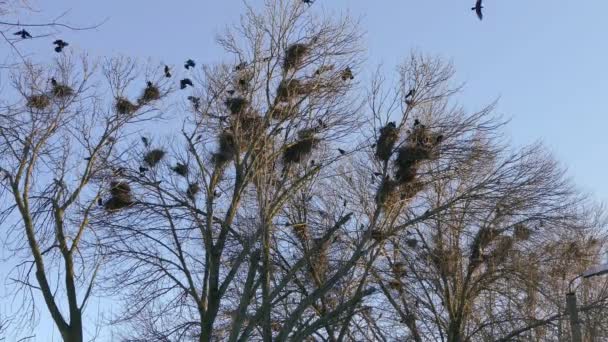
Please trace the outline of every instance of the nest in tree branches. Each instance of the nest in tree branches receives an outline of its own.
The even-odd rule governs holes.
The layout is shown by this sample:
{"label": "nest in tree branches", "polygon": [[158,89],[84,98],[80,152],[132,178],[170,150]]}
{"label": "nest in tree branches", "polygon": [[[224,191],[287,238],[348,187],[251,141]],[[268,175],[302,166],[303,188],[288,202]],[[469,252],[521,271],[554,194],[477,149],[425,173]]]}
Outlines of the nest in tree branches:
{"label": "nest in tree branches", "polygon": [[395,279],[391,279],[388,283],[388,285],[391,289],[396,290],[401,290],[402,286],[402,284],[399,280]]}
{"label": "nest in tree branches", "polygon": [[417,194],[424,189],[424,185],[422,182],[416,181],[411,181],[407,183],[400,185],[401,194],[400,197],[403,200],[411,199],[412,198]]}
{"label": "nest in tree branches", "polygon": [[272,114],[272,118],[276,120],[280,120],[281,121],[290,119],[298,115],[300,110],[296,107],[298,106],[284,105],[276,105],[273,107]]}
{"label": "nest in tree branches", "polygon": [[395,162],[399,168],[408,168],[414,166],[420,162],[431,159],[433,155],[432,153],[432,149],[428,147],[416,145],[407,145],[402,147],[398,150],[398,154],[397,158]]}
{"label": "nest in tree branches", "polygon": [[286,50],[283,65],[284,70],[286,71],[299,68],[302,64],[305,57],[310,51],[309,45],[300,43],[290,45]]}
{"label": "nest in tree branches", "polygon": [[393,206],[399,199],[398,191],[399,189],[399,183],[390,179],[385,178],[380,185],[380,186],[376,195],[376,203],[381,207],[385,208],[389,208]]}
{"label": "nest in tree branches", "polygon": [[394,122],[390,122],[385,126],[380,129],[380,135],[377,142],[376,149],[376,157],[380,160],[385,161],[389,160],[392,154],[393,150],[395,144],[399,138],[399,132]]}
{"label": "nest in tree branches", "polygon": [[52,94],[56,97],[63,98],[67,97],[72,96],[74,92],[72,88],[66,85],[58,83],[56,83],[55,85],[54,83],[52,90]]}
{"label": "nest in tree branches", "polygon": [[233,160],[236,152],[236,145],[235,138],[232,132],[225,130],[219,135],[218,140],[218,151],[213,156],[213,161],[216,165],[220,166],[225,164]]}
{"label": "nest in tree branches", "polygon": [[171,168],[175,173],[183,177],[186,177],[188,173],[188,168],[185,164],[179,163],[178,163],[173,167]]}
{"label": "nest in tree branches", "polygon": [[416,248],[418,244],[418,240],[417,240],[413,238],[409,238],[411,239],[406,239],[406,241],[405,242],[408,247],[412,248]]}
{"label": "nest in tree branches", "polygon": [[138,101],[138,102],[142,104],[146,104],[160,99],[161,96],[159,88],[149,81],[147,85]]}
{"label": "nest in tree branches", "polygon": [[138,110],[139,106],[136,105],[131,102],[127,99],[122,97],[118,97],[120,98],[117,98],[115,106],[116,110],[119,114],[125,115],[132,114]]}
{"label": "nest in tree branches", "polygon": [[189,199],[194,200],[196,196],[200,191],[200,185],[199,187],[198,183],[190,183],[186,191],[186,194]]}
{"label": "nest in tree branches", "polygon": [[241,148],[247,147],[252,141],[260,139],[260,137],[263,133],[264,129],[264,118],[254,114],[248,115],[240,115],[232,120],[232,129],[236,134],[238,138]]}
{"label": "nest in tree branches", "polygon": [[380,241],[385,240],[383,239],[387,238],[387,234],[381,230],[379,229],[372,230],[371,237],[373,240]]}
{"label": "nest in tree branches", "polygon": [[226,99],[225,104],[229,110],[232,114],[239,114],[243,113],[246,109],[248,107],[249,103],[245,98],[241,97],[233,97]]}
{"label": "nest in tree branches", "polygon": [[131,188],[128,183],[124,182],[113,181],[110,185],[111,198],[105,202],[104,206],[107,211],[113,211],[121,209],[132,206],[134,203],[132,197]]}
{"label": "nest in tree branches", "polygon": [[32,95],[28,97],[27,98],[27,107],[42,110],[48,107],[51,103],[49,96],[48,96],[44,94],[38,94],[36,95]]}
{"label": "nest in tree branches", "polygon": [[[410,183],[414,181],[417,174],[417,166],[413,165],[408,165],[410,166],[398,166],[396,173],[396,178],[399,184],[405,184],[403,185]],[[408,189],[406,189],[406,194],[408,191]]]}
{"label": "nest in tree branches", "polygon": [[296,142],[291,144],[284,150],[283,157],[283,161],[285,164],[298,163],[308,156],[312,153],[313,149],[317,147],[320,141],[314,136],[314,132],[310,130],[303,130],[298,133],[299,138]]}
{"label": "nest in tree branches", "polygon": [[514,232],[513,234],[514,238],[520,241],[524,241],[529,239],[531,236],[531,230],[524,225],[522,224],[517,224],[514,228]]}
{"label": "nest in tree branches", "polygon": [[164,157],[166,153],[164,150],[160,149],[153,149],[145,154],[144,158],[144,162],[150,166],[153,167],[157,165]]}
{"label": "nest in tree branches", "polygon": [[297,79],[292,79],[290,80],[283,80],[277,88],[277,92],[275,102],[286,102],[295,97],[301,95],[303,95],[309,92],[309,86],[301,81]]}
{"label": "nest in tree branches", "polygon": [[298,239],[304,246],[306,243],[309,239],[309,234],[308,225],[305,223],[298,223],[296,224],[292,224],[292,230],[297,239]]}
{"label": "nest in tree branches", "polygon": [[406,266],[404,262],[397,262],[393,264],[392,269],[393,272],[395,277],[398,278],[405,276],[406,272]]}

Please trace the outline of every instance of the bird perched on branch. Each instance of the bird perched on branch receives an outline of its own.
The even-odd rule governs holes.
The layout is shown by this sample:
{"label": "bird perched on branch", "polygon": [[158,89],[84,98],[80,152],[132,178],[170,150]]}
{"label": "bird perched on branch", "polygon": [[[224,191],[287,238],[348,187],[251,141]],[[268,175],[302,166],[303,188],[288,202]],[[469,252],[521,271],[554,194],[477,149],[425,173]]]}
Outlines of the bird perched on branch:
{"label": "bird perched on branch", "polygon": [[482,10],[484,8],[482,5],[482,0],[477,0],[475,6],[476,7],[472,7],[471,10],[474,10],[476,13],[480,21],[481,20],[483,19],[483,15]]}
{"label": "bird perched on branch", "polygon": [[194,87],[192,82],[189,78],[185,78],[180,81],[180,89],[184,89],[188,86]]}
{"label": "bird perched on branch", "polygon": [[19,31],[14,33],[14,35],[20,36],[23,40],[24,39],[32,38],[31,34],[27,31],[24,29],[23,29]]}
{"label": "bird perched on branch", "polygon": [[189,59],[185,62],[184,67],[189,70],[191,67],[194,68],[196,64],[195,63],[192,59]]}
{"label": "bird perched on branch", "polygon": [[164,74],[166,78],[170,78],[172,76],[170,72],[170,69],[168,65],[165,65],[164,68]]}
{"label": "bird perched on branch", "polygon": [[309,5],[309,6],[313,4],[314,2],[314,0],[302,0],[302,3]]}
{"label": "bird perched on branch", "polygon": [[68,43],[60,39],[53,41],[54,46],[55,44],[56,46],[54,50],[58,53],[62,52],[63,49],[69,45]]}

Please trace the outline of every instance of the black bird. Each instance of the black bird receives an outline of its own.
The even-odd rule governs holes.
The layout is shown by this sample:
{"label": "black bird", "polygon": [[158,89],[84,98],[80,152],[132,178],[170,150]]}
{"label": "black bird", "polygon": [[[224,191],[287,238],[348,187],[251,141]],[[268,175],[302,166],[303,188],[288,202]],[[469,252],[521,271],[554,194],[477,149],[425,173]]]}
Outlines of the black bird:
{"label": "black bird", "polygon": [[218,198],[222,195],[221,194],[219,191],[215,190],[213,194],[214,196],[214,197]]}
{"label": "black bird", "polygon": [[141,139],[145,147],[149,147],[149,140],[145,137],[141,137]]}
{"label": "black bird", "polygon": [[23,39],[25,39],[32,38],[31,34],[27,31],[24,29],[23,29],[19,31],[14,33],[14,35],[18,35],[19,36]]}
{"label": "black bird", "polygon": [[343,81],[345,81],[349,79],[352,80],[354,79],[354,76],[350,67],[346,67],[342,72],[341,77]]}
{"label": "black bird", "polygon": [[411,88],[413,89],[410,89],[406,95],[406,97],[404,98],[408,99],[414,96],[415,94],[415,89]]}
{"label": "black bird", "polygon": [[344,200],[343,205],[345,208],[347,205],[347,200]]}
{"label": "black bird", "polygon": [[148,171],[148,168],[140,166],[139,168],[139,172],[143,174],[144,172]]}
{"label": "black bird", "polygon": [[345,155],[346,153],[346,151],[342,149],[338,148],[338,150],[341,155]]}
{"label": "black bird", "polygon": [[53,86],[57,86],[58,84],[58,83],[55,78],[51,78],[50,81]]}
{"label": "black bird", "polygon": [[170,78],[172,76],[170,72],[170,69],[168,65],[165,65],[164,68],[164,74],[166,78]]}
{"label": "black bird", "polygon": [[235,90],[227,90],[227,93],[230,95],[234,95],[235,94]]}
{"label": "black bird", "polygon": [[444,138],[445,137],[441,134],[437,136],[436,139],[436,143],[438,144],[442,142]]}
{"label": "black bird", "polygon": [[309,6],[313,4],[314,2],[314,0],[302,0],[302,3],[309,5]]}
{"label": "black bird", "polygon": [[192,82],[189,78],[185,78],[180,81],[180,89],[184,89],[188,86],[194,87]]}
{"label": "black bird", "polygon": [[482,10],[484,8],[482,5],[482,0],[476,0],[476,2],[475,7],[472,7],[471,10],[474,10],[476,13],[479,20],[481,20],[483,19],[483,15]]}
{"label": "black bird", "polygon": [[240,71],[247,67],[248,63],[246,62],[242,62],[238,64],[234,67],[235,72],[236,71]]}
{"label": "black bird", "polygon": [[189,95],[187,99],[192,102],[193,106],[195,110],[198,110],[200,106],[200,98],[198,97],[190,96]]}
{"label": "black bird", "polygon": [[192,59],[189,59],[185,62],[184,67],[189,70],[191,67],[194,68],[196,64]]}
{"label": "black bird", "polygon": [[413,126],[418,126],[420,123],[419,119],[415,119]]}
{"label": "black bird", "polygon": [[86,161],[90,161],[91,159],[91,157],[87,157],[83,159]]}
{"label": "black bird", "polygon": [[98,198],[97,203],[100,207],[101,206],[103,205],[103,200],[100,198]]}
{"label": "black bird", "polygon": [[376,176],[382,176],[382,173],[380,172],[374,172],[373,175]]}
{"label": "black bird", "polygon": [[62,51],[65,47],[69,45],[68,43],[60,39],[53,41],[54,46],[55,44],[56,46],[54,50],[58,53],[62,52]]}

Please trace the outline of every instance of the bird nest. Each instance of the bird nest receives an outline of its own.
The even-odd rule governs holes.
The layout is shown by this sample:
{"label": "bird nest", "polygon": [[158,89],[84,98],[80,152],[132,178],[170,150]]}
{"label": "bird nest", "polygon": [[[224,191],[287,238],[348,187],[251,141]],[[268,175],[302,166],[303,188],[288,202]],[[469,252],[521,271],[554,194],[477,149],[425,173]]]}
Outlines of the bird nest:
{"label": "bird nest", "polygon": [[286,102],[295,97],[301,95],[303,95],[309,92],[309,86],[301,81],[297,79],[293,79],[289,80],[282,80],[277,88],[276,102]]}
{"label": "bird nest", "polygon": [[105,209],[109,211],[114,211],[129,207],[134,204],[132,197],[131,187],[128,183],[124,182],[113,181],[110,185],[111,198],[106,201],[104,205]]}
{"label": "bird nest", "polygon": [[249,103],[245,98],[239,97],[233,97],[226,99],[225,104],[229,110],[232,114],[239,114],[243,113],[246,109],[248,107]]}
{"label": "bird nest", "polygon": [[306,44],[299,43],[290,45],[286,50],[283,65],[284,70],[287,71],[292,69],[296,69],[301,66],[303,62],[306,55],[310,52],[310,47]]}
{"label": "bird nest", "polygon": [[127,99],[122,97],[118,97],[120,98],[117,98],[115,106],[116,110],[119,114],[127,115],[128,114],[132,114],[139,109],[139,107],[131,102]]}
{"label": "bird nest", "polygon": [[514,231],[513,234],[514,238],[520,241],[528,240],[531,236],[532,233],[531,230],[524,225],[522,224],[518,224],[514,227]]}
{"label": "bird nest", "polygon": [[145,163],[152,167],[156,166],[164,157],[166,153],[164,150],[160,149],[153,149],[148,152],[144,155],[144,159],[143,159]]}
{"label": "bird nest", "polygon": [[45,94],[35,94],[37,95],[32,95],[27,98],[27,107],[42,110],[48,107],[51,103],[50,97]]}
{"label": "bird nest", "polygon": [[214,153],[213,157],[213,161],[216,165],[220,166],[224,164],[233,160],[236,152],[236,144],[234,135],[231,131],[225,130],[219,135],[218,140],[218,152]]}
{"label": "bird nest", "polygon": [[235,135],[238,139],[241,148],[245,148],[253,141],[259,139],[263,132],[264,128],[264,118],[254,114],[248,115],[240,115],[237,117],[233,118],[232,125],[232,131],[235,132]]}
{"label": "bird nest", "polygon": [[314,148],[316,148],[321,141],[315,137],[313,132],[309,130],[303,130],[298,133],[299,139],[295,142],[287,146],[283,154],[283,162],[287,164],[298,163],[311,154]]}
{"label": "bird nest", "polygon": [[395,122],[390,122],[385,126],[380,129],[380,135],[377,142],[376,149],[376,157],[380,160],[384,161],[388,161],[392,155],[393,149],[395,144],[399,138],[399,131],[396,127]]}
{"label": "bird nest", "polygon": [[395,277],[400,278],[406,275],[406,266],[404,262],[395,262],[392,266],[392,270],[395,276]]}
{"label": "bird nest", "polygon": [[412,198],[417,194],[424,189],[424,185],[422,182],[416,181],[412,181],[407,183],[403,184],[400,185],[401,196],[399,197],[403,200],[411,199]]}
{"label": "bird nest", "polygon": [[152,102],[160,99],[161,98],[161,94],[159,88],[150,82],[149,81],[147,86],[144,90],[141,96],[138,101],[140,103],[144,104]]}
{"label": "bird nest", "polygon": [[181,163],[177,163],[174,167],[171,168],[175,173],[183,177],[186,177],[188,174],[188,169],[187,165]]}
{"label": "bird nest", "polygon": [[406,245],[411,248],[416,248],[418,244],[418,240],[413,238],[410,238],[405,240]]}
{"label": "bird nest", "polygon": [[399,196],[398,192],[399,188],[399,183],[393,180],[387,178],[382,181],[380,186],[376,195],[376,203],[380,206],[384,208],[390,208],[399,200]]}
{"label": "bird nest", "polygon": [[277,105],[273,107],[272,112],[272,118],[276,120],[280,120],[281,121],[290,119],[298,115],[299,113],[299,109],[297,106],[285,105]]}
{"label": "bird nest", "polygon": [[66,85],[58,83],[56,83],[55,85],[54,83],[52,90],[52,94],[56,97],[63,98],[67,97],[72,96],[74,92],[72,88]]}
{"label": "bird nest", "polygon": [[199,187],[198,183],[190,183],[186,191],[186,194],[189,199],[194,200],[196,196],[200,191],[200,185]]}
{"label": "bird nest", "polygon": [[373,229],[371,233],[371,237],[373,240],[380,241],[384,240],[387,236],[387,234],[383,231],[380,229]]}
{"label": "bird nest", "polygon": [[308,241],[309,237],[309,233],[308,226],[306,223],[297,223],[291,225],[292,229],[293,232],[297,239],[303,244],[304,244]]}

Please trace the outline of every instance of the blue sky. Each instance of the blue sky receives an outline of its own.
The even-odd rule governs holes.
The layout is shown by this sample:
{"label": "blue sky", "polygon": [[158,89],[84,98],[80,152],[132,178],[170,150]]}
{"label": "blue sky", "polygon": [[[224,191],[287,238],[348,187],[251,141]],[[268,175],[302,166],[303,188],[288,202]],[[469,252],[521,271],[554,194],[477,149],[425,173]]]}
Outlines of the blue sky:
{"label": "blue sky", "polygon": [[[589,1],[511,0],[507,1],[485,0],[485,21],[479,22],[470,9],[474,0],[317,0],[314,6],[323,11],[350,14],[361,19],[368,51],[368,60],[364,72],[370,73],[381,62],[388,73],[413,49],[426,53],[437,54],[453,61],[460,81],[466,82],[466,88],[459,100],[467,109],[476,110],[500,96],[498,112],[512,119],[506,132],[516,146],[541,140],[569,170],[569,174],[583,190],[595,193],[599,200],[608,199],[608,185],[603,178],[607,164],[604,152],[608,147],[605,131],[608,122],[605,99],[608,88],[608,48],[606,44],[608,1]],[[71,48],[88,52],[93,56],[123,55],[178,65],[190,57],[201,63],[212,63],[223,59],[222,51],[214,44],[214,38],[227,24],[236,22],[243,8],[241,0],[190,0],[172,1],[114,0],[94,1],[72,0],[33,0],[33,4],[41,13],[21,19],[31,22],[53,17],[69,10],[64,20],[75,25],[86,25],[109,19],[104,25],[94,30],[75,32],[63,32],[60,36],[71,43]],[[39,60],[54,54],[46,40],[39,40],[23,47]],[[6,55],[6,45],[0,45],[0,56]],[[250,0],[253,5],[260,4],[262,0]]]}

